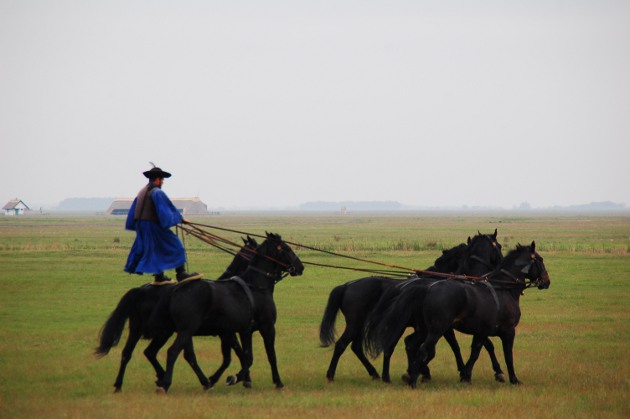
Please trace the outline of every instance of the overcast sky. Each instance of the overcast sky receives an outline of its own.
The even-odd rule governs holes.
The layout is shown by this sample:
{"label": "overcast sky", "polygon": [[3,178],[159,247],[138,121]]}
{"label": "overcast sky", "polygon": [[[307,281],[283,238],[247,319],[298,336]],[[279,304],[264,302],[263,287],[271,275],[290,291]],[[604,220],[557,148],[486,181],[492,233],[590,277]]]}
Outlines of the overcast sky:
{"label": "overcast sky", "polygon": [[630,204],[630,2],[626,0],[424,1],[317,0],[311,1],[0,0],[0,202],[17,197],[31,205],[54,205],[70,197],[133,197],[146,182],[142,174],[153,162],[173,174],[163,188],[171,198],[198,196],[212,208],[291,207],[310,201],[354,201],[393,200],[409,205],[436,206],[484,205],[511,208],[525,201],[536,207],[607,201]]}

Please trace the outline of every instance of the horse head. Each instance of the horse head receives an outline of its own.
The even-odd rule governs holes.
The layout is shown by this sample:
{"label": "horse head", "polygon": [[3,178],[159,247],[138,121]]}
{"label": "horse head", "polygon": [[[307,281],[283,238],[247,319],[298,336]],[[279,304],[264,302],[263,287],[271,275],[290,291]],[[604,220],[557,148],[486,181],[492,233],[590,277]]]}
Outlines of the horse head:
{"label": "horse head", "polygon": [[508,271],[517,279],[523,278],[523,282],[528,278],[531,286],[535,286],[541,289],[547,289],[550,285],[550,278],[545,266],[543,258],[536,252],[536,245],[534,240],[531,245],[525,246],[518,244],[515,250],[511,251],[506,257],[501,265],[504,271]]}
{"label": "horse head", "polygon": [[288,244],[282,240],[281,236],[277,234],[266,232],[266,239],[259,248],[258,253],[267,259],[274,262],[276,271],[280,277],[283,273],[287,273],[292,276],[301,276],[304,270],[304,266],[301,261]]}
{"label": "horse head", "polygon": [[251,238],[248,234],[247,239],[243,238],[242,237],[243,245],[235,255],[232,261],[224,273],[216,279],[225,279],[230,278],[233,276],[242,274],[247,268],[253,259],[254,255],[255,255],[258,244],[255,239]]}
{"label": "horse head", "polygon": [[493,234],[483,234],[478,231],[478,234],[469,240],[466,252],[466,256],[460,273],[472,275],[482,275],[492,271],[499,265],[503,259],[502,248],[501,244],[497,240],[497,228]]}

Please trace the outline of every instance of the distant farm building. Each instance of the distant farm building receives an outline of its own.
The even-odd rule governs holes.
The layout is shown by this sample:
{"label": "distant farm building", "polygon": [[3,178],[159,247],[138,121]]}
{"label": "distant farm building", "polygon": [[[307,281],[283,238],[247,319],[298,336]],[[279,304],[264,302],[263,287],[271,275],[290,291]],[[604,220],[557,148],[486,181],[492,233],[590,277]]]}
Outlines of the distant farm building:
{"label": "distant farm building", "polygon": [[17,198],[9,201],[3,208],[4,214],[10,216],[22,215],[26,212],[30,211],[30,208],[21,200]]}
{"label": "distant farm building", "polygon": [[[204,215],[209,214],[206,204],[201,201],[197,196],[193,198],[184,198],[170,199],[180,213],[183,215]],[[109,208],[106,212],[107,214],[116,215],[127,215],[134,199],[128,198],[115,199]]]}

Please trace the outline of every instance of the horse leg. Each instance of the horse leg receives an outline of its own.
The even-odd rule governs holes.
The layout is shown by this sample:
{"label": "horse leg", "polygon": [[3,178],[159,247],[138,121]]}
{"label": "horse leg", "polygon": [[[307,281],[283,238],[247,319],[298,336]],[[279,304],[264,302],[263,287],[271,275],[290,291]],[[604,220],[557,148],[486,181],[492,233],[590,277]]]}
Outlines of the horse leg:
{"label": "horse leg", "polygon": [[469,359],[466,364],[464,369],[460,373],[460,381],[470,383],[472,379],[472,371],[473,367],[479,356],[482,347],[484,342],[488,337],[474,334],[471,346],[471,353]]}
{"label": "horse leg", "polygon": [[435,347],[439,339],[442,337],[443,333],[429,332],[424,341],[419,348],[416,356],[409,367],[409,379],[408,383],[412,389],[416,387],[418,377],[424,368],[428,370],[428,364],[435,356]]}
{"label": "horse leg", "polygon": [[156,380],[155,384],[158,386],[161,386],[161,381],[164,377],[165,371],[162,366],[157,359],[157,354],[161,348],[165,345],[169,338],[170,338],[171,334],[165,334],[154,337],[144,351],[144,355],[154,368],[156,375]]}
{"label": "horse leg", "polygon": [[465,365],[461,353],[460,347],[456,338],[453,328],[449,328],[444,335],[444,337],[448,343],[455,357],[457,368],[460,373],[464,370]]}
{"label": "horse leg", "polygon": [[181,351],[192,339],[192,333],[185,331],[179,331],[175,340],[167,352],[167,360],[166,371],[157,390],[158,393],[166,393],[170,387],[172,383],[173,372],[175,363]]}
{"label": "horse leg", "polygon": [[251,388],[252,383],[249,369],[253,363],[252,340],[252,331],[247,331],[249,332],[240,333],[242,349],[241,355],[238,357],[241,361],[241,370],[234,376],[229,376],[225,382],[229,385],[234,385],[239,382],[243,382],[243,386],[247,388]]}
{"label": "horse leg", "polygon": [[372,378],[372,379],[376,380],[380,378],[378,373],[373,365],[370,363],[363,350],[363,346],[361,340],[362,339],[357,338],[352,341],[351,348],[352,350]]}
{"label": "horse leg", "polygon": [[490,357],[493,369],[495,373],[495,380],[499,382],[505,382],[506,380],[505,375],[501,368],[500,364],[496,356],[494,346],[492,342],[488,337],[483,344]]}
{"label": "horse leg", "polygon": [[501,338],[504,352],[504,356],[508,371],[510,383],[513,384],[521,384],[521,383],[516,376],[513,363],[513,346],[515,338],[515,330],[511,330],[510,332],[502,335]]}
{"label": "horse leg", "polygon": [[[223,373],[231,363],[231,351],[234,346],[234,342],[236,339],[235,335],[220,335],[221,343],[221,348],[223,359],[222,363],[216,371],[209,379],[210,383],[210,387],[214,386],[218,381]],[[238,349],[241,355],[237,352],[237,356],[242,356],[242,351],[239,344]]]}
{"label": "horse leg", "polygon": [[391,356],[393,355],[394,349],[396,345],[392,345],[392,346],[388,348],[383,351],[383,355],[382,376],[382,381],[386,383],[391,383],[390,370],[390,366]]}
{"label": "horse leg", "polygon": [[119,371],[114,384],[115,390],[116,393],[121,391],[126,367],[128,363],[132,357],[132,354],[141,336],[140,330],[136,327],[132,327],[130,321],[129,335],[125,346],[122,351],[120,364]]}
{"label": "horse leg", "polygon": [[270,364],[272,372],[272,380],[278,390],[284,387],[284,386],[280,378],[277,366],[277,362],[275,350],[275,328],[273,324],[265,328],[261,328],[260,332],[262,336],[269,364]]}
{"label": "horse leg", "polygon": [[277,366],[277,360],[275,350],[275,328],[276,327],[272,326],[263,332],[261,329],[261,334],[263,337],[264,344],[267,356],[272,372],[272,380],[278,390],[284,387],[284,386],[280,378],[279,373]]}
{"label": "horse leg", "polygon": [[[405,344],[405,348],[408,364],[407,373],[402,376],[402,380],[407,383],[409,383],[410,376],[409,371],[409,367],[413,361],[414,356],[416,355],[419,349],[420,344],[425,340],[425,336],[417,330],[415,331],[404,339]],[[430,370],[427,365],[421,364],[420,367],[420,373],[422,376],[422,382],[431,382],[431,377]]]}
{"label": "horse leg", "polygon": [[[382,381],[387,383],[391,383],[390,372],[390,365],[391,357],[399,340],[402,334],[396,338],[393,342],[390,347],[383,349],[383,362],[382,377]],[[405,338],[405,343],[407,340]]]}
{"label": "horse leg", "polygon": [[351,339],[347,327],[341,336],[335,344],[333,355],[330,362],[329,367],[327,371],[326,376],[329,382],[333,382],[338,362],[341,356],[344,352],[351,341]]}
{"label": "horse leg", "polygon": [[[241,375],[240,381],[244,381],[244,387],[249,388],[251,387],[251,379],[249,376],[249,368],[253,362],[253,358],[247,360],[247,355],[245,351],[239,342],[235,333],[232,336],[232,349],[236,354],[239,359],[241,366],[241,372],[238,373],[237,376],[233,376],[228,378],[228,384],[232,385],[237,383],[239,380],[238,376]],[[250,366],[247,366],[247,380],[244,380],[243,373],[245,366],[248,361]],[[235,380],[234,382],[230,382],[231,378]],[[250,351],[251,354],[251,348]]]}
{"label": "horse leg", "polygon": [[192,338],[184,345],[184,358],[188,363],[195,373],[204,389],[208,389],[212,387],[208,379],[203,372],[199,366],[197,361]]}

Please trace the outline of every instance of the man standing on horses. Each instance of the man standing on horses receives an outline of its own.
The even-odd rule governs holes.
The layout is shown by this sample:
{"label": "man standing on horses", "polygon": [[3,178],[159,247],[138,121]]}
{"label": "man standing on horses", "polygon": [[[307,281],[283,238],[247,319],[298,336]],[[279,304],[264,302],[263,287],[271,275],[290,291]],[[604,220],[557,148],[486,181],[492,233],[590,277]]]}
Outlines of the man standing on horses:
{"label": "man standing on horses", "polygon": [[163,274],[165,270],[176,269],[176,276],[178,281],[202,278],[199,273],[187,273],[185,269],[186,257],[185,250],[177,235],[172,232],[170,228],[180,223],[190,222],[182,216],[167,196],[161,189],[165,179],[172,175],[155,166],[142,174],[150,181],[138,194],[133,203],[127,216],[125,228],[136,232],[136,238],[131,248],[124,270],[129,273],[141,274],[146,273],[153,274],[157,283],[171,280]]}

